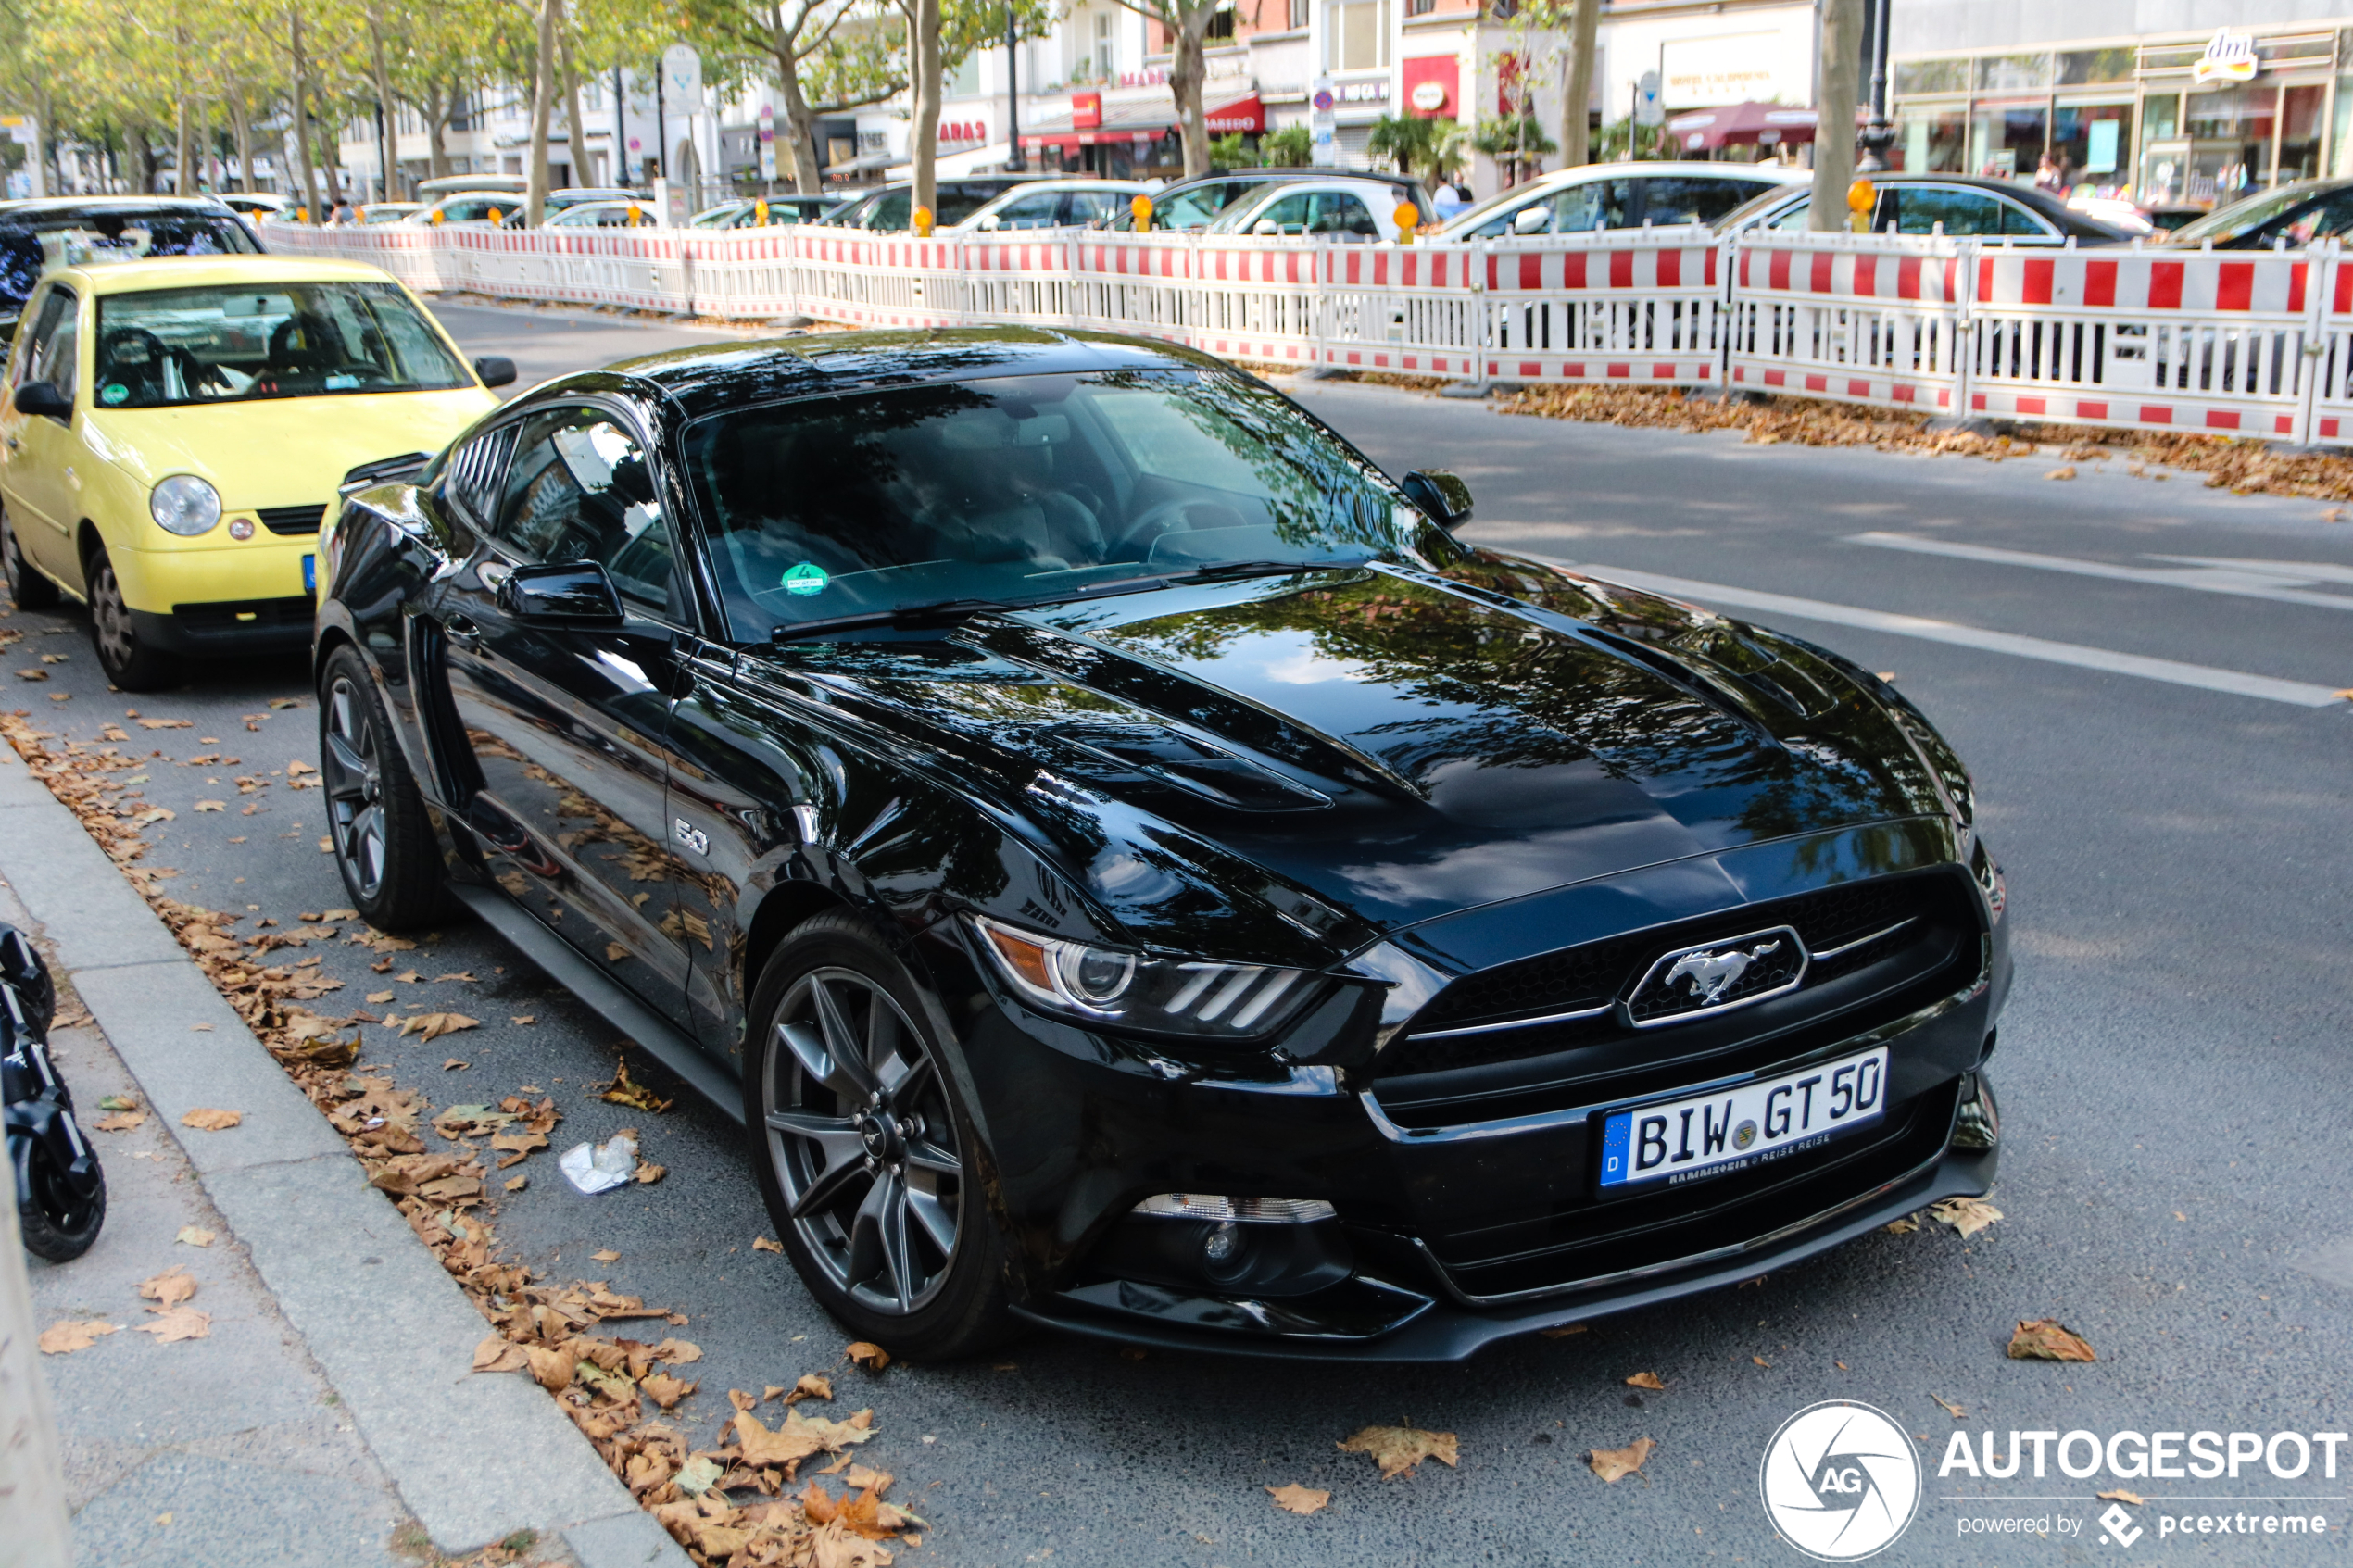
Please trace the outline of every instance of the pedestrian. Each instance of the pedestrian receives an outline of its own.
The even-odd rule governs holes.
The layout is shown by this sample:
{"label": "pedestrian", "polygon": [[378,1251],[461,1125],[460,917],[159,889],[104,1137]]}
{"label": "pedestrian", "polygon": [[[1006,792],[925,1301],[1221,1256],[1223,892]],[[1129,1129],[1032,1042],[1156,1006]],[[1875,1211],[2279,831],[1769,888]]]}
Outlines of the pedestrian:
{"label": "pedestrian", "polygon": [[357,213],[346,197],[338,196],[328,220],[331,226],[348,226],[357,222]]}
{"label": "pedestrian", "polygon": [[1441,224],[1449,221],[1470,205],[1467,196],[1450,176],[1441,176],[1432,194],[1436,220]]}
{"label": "pedestrian", "polygon": [[2064,190],[2064,182],[2061,169],[2056,158],[2048,152],[2041,157],[2033,182],[2035,188],[2056,194]]}

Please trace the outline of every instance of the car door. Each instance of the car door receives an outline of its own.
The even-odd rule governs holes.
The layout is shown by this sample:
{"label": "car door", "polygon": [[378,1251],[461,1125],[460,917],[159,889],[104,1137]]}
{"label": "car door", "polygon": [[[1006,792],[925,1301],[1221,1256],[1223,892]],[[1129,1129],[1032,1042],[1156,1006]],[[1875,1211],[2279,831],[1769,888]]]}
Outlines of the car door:
{"label": "car door", "polygon": [[1998,237],[2003,234],[2009,206],[1991,192],[1971,188],[1935,185],[1922,186],[1902,186],[1897,193],[1897,220],[1900,234],[1927,235],[1936,232],[1939,224],[1944,236]]}
{"label": "car door", "polygon": [[[671,884],[679,869],[667,812],[668,767],[662,743],[691,618],[675,571],[674,535],[647,445],[631,418],[616,408],[583,403],[537,409],[518,421],[487,534],[440,588],[434,608],[445,633],[448,688],[479,777],[465,812],[501,886],[592,962],[669,1015],[681,1015],[686,961]],[[517,615],[498,590],[518,567],[586,561],[604,567],[626,612],[620,626],[555,622]]]}
{"label": "car door", "polygon": [[992,215],[995,220],[994,227],[1002,230],[1021,230],[1051,228],[1056,224],[1062,203],[1062,193],[1049,191],[1025,194],[1009,200]]}
{"label": "car door", "polygon": [[1634,181],[1641,205],[1635,222],[1662,226],[1714,222],[1766,188],[1764,182],[1722,176],[1644,176]]}
{"label": "car door", "polygon": [[1312,196],[1310,193],[1298,192],[1278,196],[1265,203],[1243,228],[1246,232],[1258,235],[1298,235],[1305,232],[1310,219]]}
{"label": "car door", "polygon": [[1369,207],[1360,196],[1349,192],[1319,192],[1313,196],[1308,232],[1333,235],[1350,239],[1376,239],[1379,237],[1378,227]]}
{"label": "car door", "polygon": [[54,282],[32,307],[31,332],[15,357],[6,411],[0,418],[0,457],[5,457],[6,501],[20,549],[47,574],[79,590],[82,576],[72,536],[78,515],[79,473],[88,461],[79,432],[79,412],[71,419],[20,414],[13,405],[17,387],[34,382],[47,383],[71,399],[77,398],[80,377],[80,302],[72,289]]}

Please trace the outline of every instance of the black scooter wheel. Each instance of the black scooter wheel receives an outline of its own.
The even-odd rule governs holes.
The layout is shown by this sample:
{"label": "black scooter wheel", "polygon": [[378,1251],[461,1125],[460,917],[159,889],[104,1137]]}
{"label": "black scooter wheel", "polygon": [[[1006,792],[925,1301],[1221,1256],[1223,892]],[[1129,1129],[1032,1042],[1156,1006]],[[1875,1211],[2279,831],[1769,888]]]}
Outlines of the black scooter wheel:
{"label": "black scooter wheel", "polygon": [[91,1248],[102,1229],[107,1203],[103,1170],[98,1171],[96,1185],[87,1198],[78,1196],[46,1148],[39,1143],[11,1138],[9,1152],[14,1159],[19,1226],[25,1249],[53,1263],[63,1263],[78,1258]]}

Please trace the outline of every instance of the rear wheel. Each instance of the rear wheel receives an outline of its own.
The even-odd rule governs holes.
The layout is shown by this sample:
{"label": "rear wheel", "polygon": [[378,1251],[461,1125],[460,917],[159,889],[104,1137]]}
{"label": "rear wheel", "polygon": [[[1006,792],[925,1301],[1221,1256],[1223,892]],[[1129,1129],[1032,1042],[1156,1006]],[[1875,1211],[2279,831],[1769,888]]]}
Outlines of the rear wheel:
{"label": "rear wheel", "polygon": [[320,686],[321,758],[333,852],[353,906],[370,924],[386,932],[426,925],[443,912],[442,872],[430,820],[364,661],[356,649],[346,644],[329,657]]}
{"label": "rear wheel", "polygon": [[58,1168],[48,1148],[37,1141],[26,1140],[25,1157],[15,1168],[21,1183],[18,1197],[19,1226],[25,1249],[51,1262],[59,1264],[80,1257],[94,1244],[103,1225],[107,1202],[103,1170],[95,1170],[95,1186],[87,1197],[77,1195],[66,1173]]}
{"label": "rear wheel", "polygon": [[0,507],[0,571],[15,606],[24,609],[50,608],[58,603],[60,596],[57,586],[27,560],[5,507]]}
{"label": "rear wheel", "polygon": [[1000,1341],[1008,1332],[1005,1244],[977,1172],[978,1138],[916,981],[871,928],[852,917],[820,915],[796,930],[771,959],[755,991],[746,1079],[748,1123],[757,1177],[789,1258],[818,1301],[857,1334],[904,1358],[931,1361],[975,1354]]}
{"label": "rear wheel", "polygon": [[181,673],[158,650],[141,639],[107,552],[102,547],[92,556],[87,573],[94,644],[102,668],[114,685],[125,691],[146,692],[182,684]]}

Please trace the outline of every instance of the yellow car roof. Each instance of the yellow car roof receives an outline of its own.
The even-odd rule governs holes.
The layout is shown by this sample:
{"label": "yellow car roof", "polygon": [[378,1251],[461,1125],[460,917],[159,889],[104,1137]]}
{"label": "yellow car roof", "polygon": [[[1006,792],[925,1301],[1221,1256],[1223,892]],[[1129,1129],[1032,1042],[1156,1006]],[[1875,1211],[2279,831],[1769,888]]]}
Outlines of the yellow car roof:
{"label": "yellow car roof", "polygon": [[370,264],[335,259],[253,255],[213,257],[173,257],[134,261],[87,263],[56,270],[90,294],[103,295],[170,288],[265,285],[278,283],[333,282],[392,282],[389,274]]}

